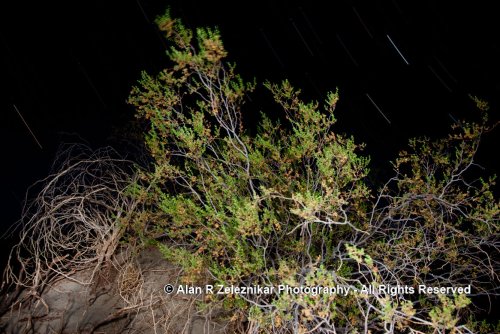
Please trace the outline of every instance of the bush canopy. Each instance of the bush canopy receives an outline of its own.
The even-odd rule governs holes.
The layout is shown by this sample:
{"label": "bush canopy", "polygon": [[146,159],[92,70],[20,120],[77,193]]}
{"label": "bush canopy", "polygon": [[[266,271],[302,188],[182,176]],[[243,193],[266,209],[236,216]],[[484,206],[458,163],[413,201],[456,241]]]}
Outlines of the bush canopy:
{"label": "bush canopy", "polygon": [[155,21],[171,44],[168,54],[172,65],[155,75],[144,73],[128,99],[148,126],[145,141],[152,158],[152,167],[142,177],[135,190],[144,200],[146,210],[136,228],[145,240],[158,246],[167,259],[184,267],[183,282],[190,285],[202,282],[239,287],[269,287],[285,285],[290,288],[335,287],[349,291],[345,296],[339,293],[300,293],[236,294],[206,297],[205,304],[221,304],[232,315],[231,320],[244,323],[250,333],[372,333],[376,332],[427,333],[469,333],[493,328],[475,321],[475,308],[471,303],[471,296],[497,296],[499,284],[499,204],[491,190],[496,178],[477,178],[479,169],[474,159],[482,135],[491,129],[487,119],[487,104],[476,98],[481,121],[457,123],[447,137],[433,141],[426,138],[413,139],[392,164],[393,176],[378,189],[366,182],[370,161],[362,152],[363,146],[352,138],[336,132],[334,112],[339,96],[337,91],[328,93],[323,102],[305,102],[290,82],[264,83],[277,104],[275,121],[263,113],[253,136],[242,121],[242,106],[257,84],[245,82],[237,73],[235,65],[224,60],[227,55],[218,29],[201,28],[190,30],[167,12]]}

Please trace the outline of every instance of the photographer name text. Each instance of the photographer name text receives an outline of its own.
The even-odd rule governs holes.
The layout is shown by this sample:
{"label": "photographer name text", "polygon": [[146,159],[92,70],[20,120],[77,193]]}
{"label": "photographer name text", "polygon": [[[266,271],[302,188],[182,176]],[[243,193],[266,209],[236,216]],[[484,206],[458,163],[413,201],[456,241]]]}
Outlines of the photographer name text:
{"label": "photographer name text", "polygon": [[217,284],[200,286],[182,285],[175,286],[168,284],[164,286],[165,293],[170,294],[196,295],[203,294],[228,295],[259,295],[282,294],[291,294],[296,295],[300,294],[313,295],[337,295],[346,296],[352,293],[371,295],[383,295],[385,294],[393,296],[404,294],[442,294],[446,295],[463,294],[471,294],[471,286],[436,286],[420,285],[416,286],[396,285],[380,285],[376,286],[370,285],[363,285],[359,287],[337,285],[339,286],[292,286],[288,285],[268,286],[262,286],[258,285],[252,286],[238,286]]}

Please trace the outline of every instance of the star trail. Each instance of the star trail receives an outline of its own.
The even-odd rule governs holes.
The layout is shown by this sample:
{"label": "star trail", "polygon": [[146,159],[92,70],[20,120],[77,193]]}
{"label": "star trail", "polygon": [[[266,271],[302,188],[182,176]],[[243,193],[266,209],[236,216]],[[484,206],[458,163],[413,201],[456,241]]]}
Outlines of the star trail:
{"label": "star trail", "polygon": [[[304,99],[319,99],[338,87],[341,96],[336,115],[339,131],[354,135],[357,141],[367,143],[367,153],[382,161],[391,160],[412,136],[445,134],[451,124],[468,117],[474,119],[469,93],[490,101],[492,119],[498,120],[498,98],[500,91],[500,42],[497,34],[499,22],[494,15],[493,4],[471,5],[385,1],[372,2],[346,1],[327,3],[269,1],[225,4],[190,0],[182,1],[135,0],[123,3],[47,4],[24,5],[14,2],[2,10],[0,37],[3,95],[1,116],[5,192],[1,200],[8,213],[2,229],[15,220],[22,204],[15,198],[22,198],[27,186],[46,174],[61,143],[81,138],[96,147],[112,144],[116,133],[124,133],[123,126],[133,119],[133,111],[125,102],[131,88],[139,78],[141,70],[156,72],[166,63],[165,42],[152,21],[168,7],[189,26],[218,26],[231,60],[245,79],[280,81],[286,79],[302,90]],[[251,96],[250,107],[273,114],[266,91],[258,86],[256,94]],[[493,170],[498,168],[495,159],[484,154],[485,165]],[[486,145],[493,146],[499,136],[494,133]]]}

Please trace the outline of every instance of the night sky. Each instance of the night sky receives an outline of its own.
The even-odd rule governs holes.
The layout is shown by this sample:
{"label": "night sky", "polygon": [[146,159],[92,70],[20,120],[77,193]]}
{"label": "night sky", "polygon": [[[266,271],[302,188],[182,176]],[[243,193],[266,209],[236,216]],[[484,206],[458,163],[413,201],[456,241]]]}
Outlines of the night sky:
{"label": "night sky", "polygon": [[[170,5],[173,16],[181,17],[188,26],[218,26],[232,61],[236,62],[243,77],[250,80],[255,76],[258,81],[287,79],[303,90],[305,99],[320,99],[337,86],[342,97],[337,109],[338,131],[353,134],[358,141],[367,143],[367,152],[378,166],[384,167],[383,162],[395,157],[396,152],[405,146],[409,137],[445,135],[454,119],[478,117],[467,94],[476,95],[490,101],[492,118],[497,120],[500,88],[500,47],[498,11],[493,8],[494,2],[479,3],[442,1],[294,1],[234,2],[230,5],[211,1],[173,1],[132,0],[116,2],[96,1],[72,1],[63,5],[42,2],[2,5],[0,34],[2,182],[1,201],[2,213],[1,232],[19,218],[24,195],[28,186],[48,174],[60,143],[81,142],[95,148],[114,143],[124,125],[133,118],[133,109],[124,102],[142,69],[153,73],[166,66],[165,43],[152,21]],[[495,147],[500,137],[498,131],[485,139],[478,159],[491,175],[499,170]],[[265,91],[259,87],[251,105],[256,114],[259,110],[272,114]],[[31,128],[31,134],[18,113]]]}

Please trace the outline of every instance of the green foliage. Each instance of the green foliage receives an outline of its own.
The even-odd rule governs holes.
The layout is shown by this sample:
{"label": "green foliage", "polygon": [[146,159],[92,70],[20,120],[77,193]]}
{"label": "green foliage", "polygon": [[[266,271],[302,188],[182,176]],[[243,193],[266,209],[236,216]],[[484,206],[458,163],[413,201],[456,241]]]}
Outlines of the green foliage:
{"label": "green foliage", "polygon": [[433,323],[437,328],[448,329],[453,329],[456,325],[459,320],[459,318],[454,315],[454,312],[463,308],[470,304],[470,300],[463,295],[456,296],[452,299],[447,297],[443,295],[439,295],[441,305],[435,307],[431,310],[429,314],[431,319]]}
{"label": "green foliage", "polygon": [[[302,101],[299,92],[287,81],[264,84],[282,111],[281,121],[274,121],[262,114],[256,135],[250,136],[242,122],[241,107],[256,85],[245,82],[235,71],[235,65],[223,61],[227,54],[217,29],[190,30],[167,12],[155,21],[173,46],[167,51],[172,65],[154,76],[144,72],[128,101],[136,108],[138,117],[148,124],[145,141],[153,160],[151,168],[131,191],[142,196],[145,209],[139,224],[169,260],[184,267],[185,282],[195,282],[206,277],[223,284],[312,286],[319,285],[358,288],[363,285],[466,284],[469,276],[475,288],[482,291],[498,284],[498,262],[490,258],[486,262],[476,257],[487,245],[497,252],[499,205],[490,189],[495,179],[468,181],[481,135],[488,130],[486,115],[481,123],[463,123],[447,138],[433,142],[425,138],[411,140],[409,152],[403,151],[394,163],[395,175],[380,192],[368,187],[364,180],[369,172],[369,159],[359,154],[364,146],[334,131],[334,112],[339,97],[337,91],[328,94],[324,103]],[[454,300],[433,296],[407,296],[403,299],[385,293],[366,295],[354,292],[342,297],[334,295],[282,295],[222,298],[226,307],[245,312],[259,332],[319,332],[393,329],[411,325],[417,330],[456,328],[461,320],[459,311],[468,307],[466,297],[458,296]]]}

